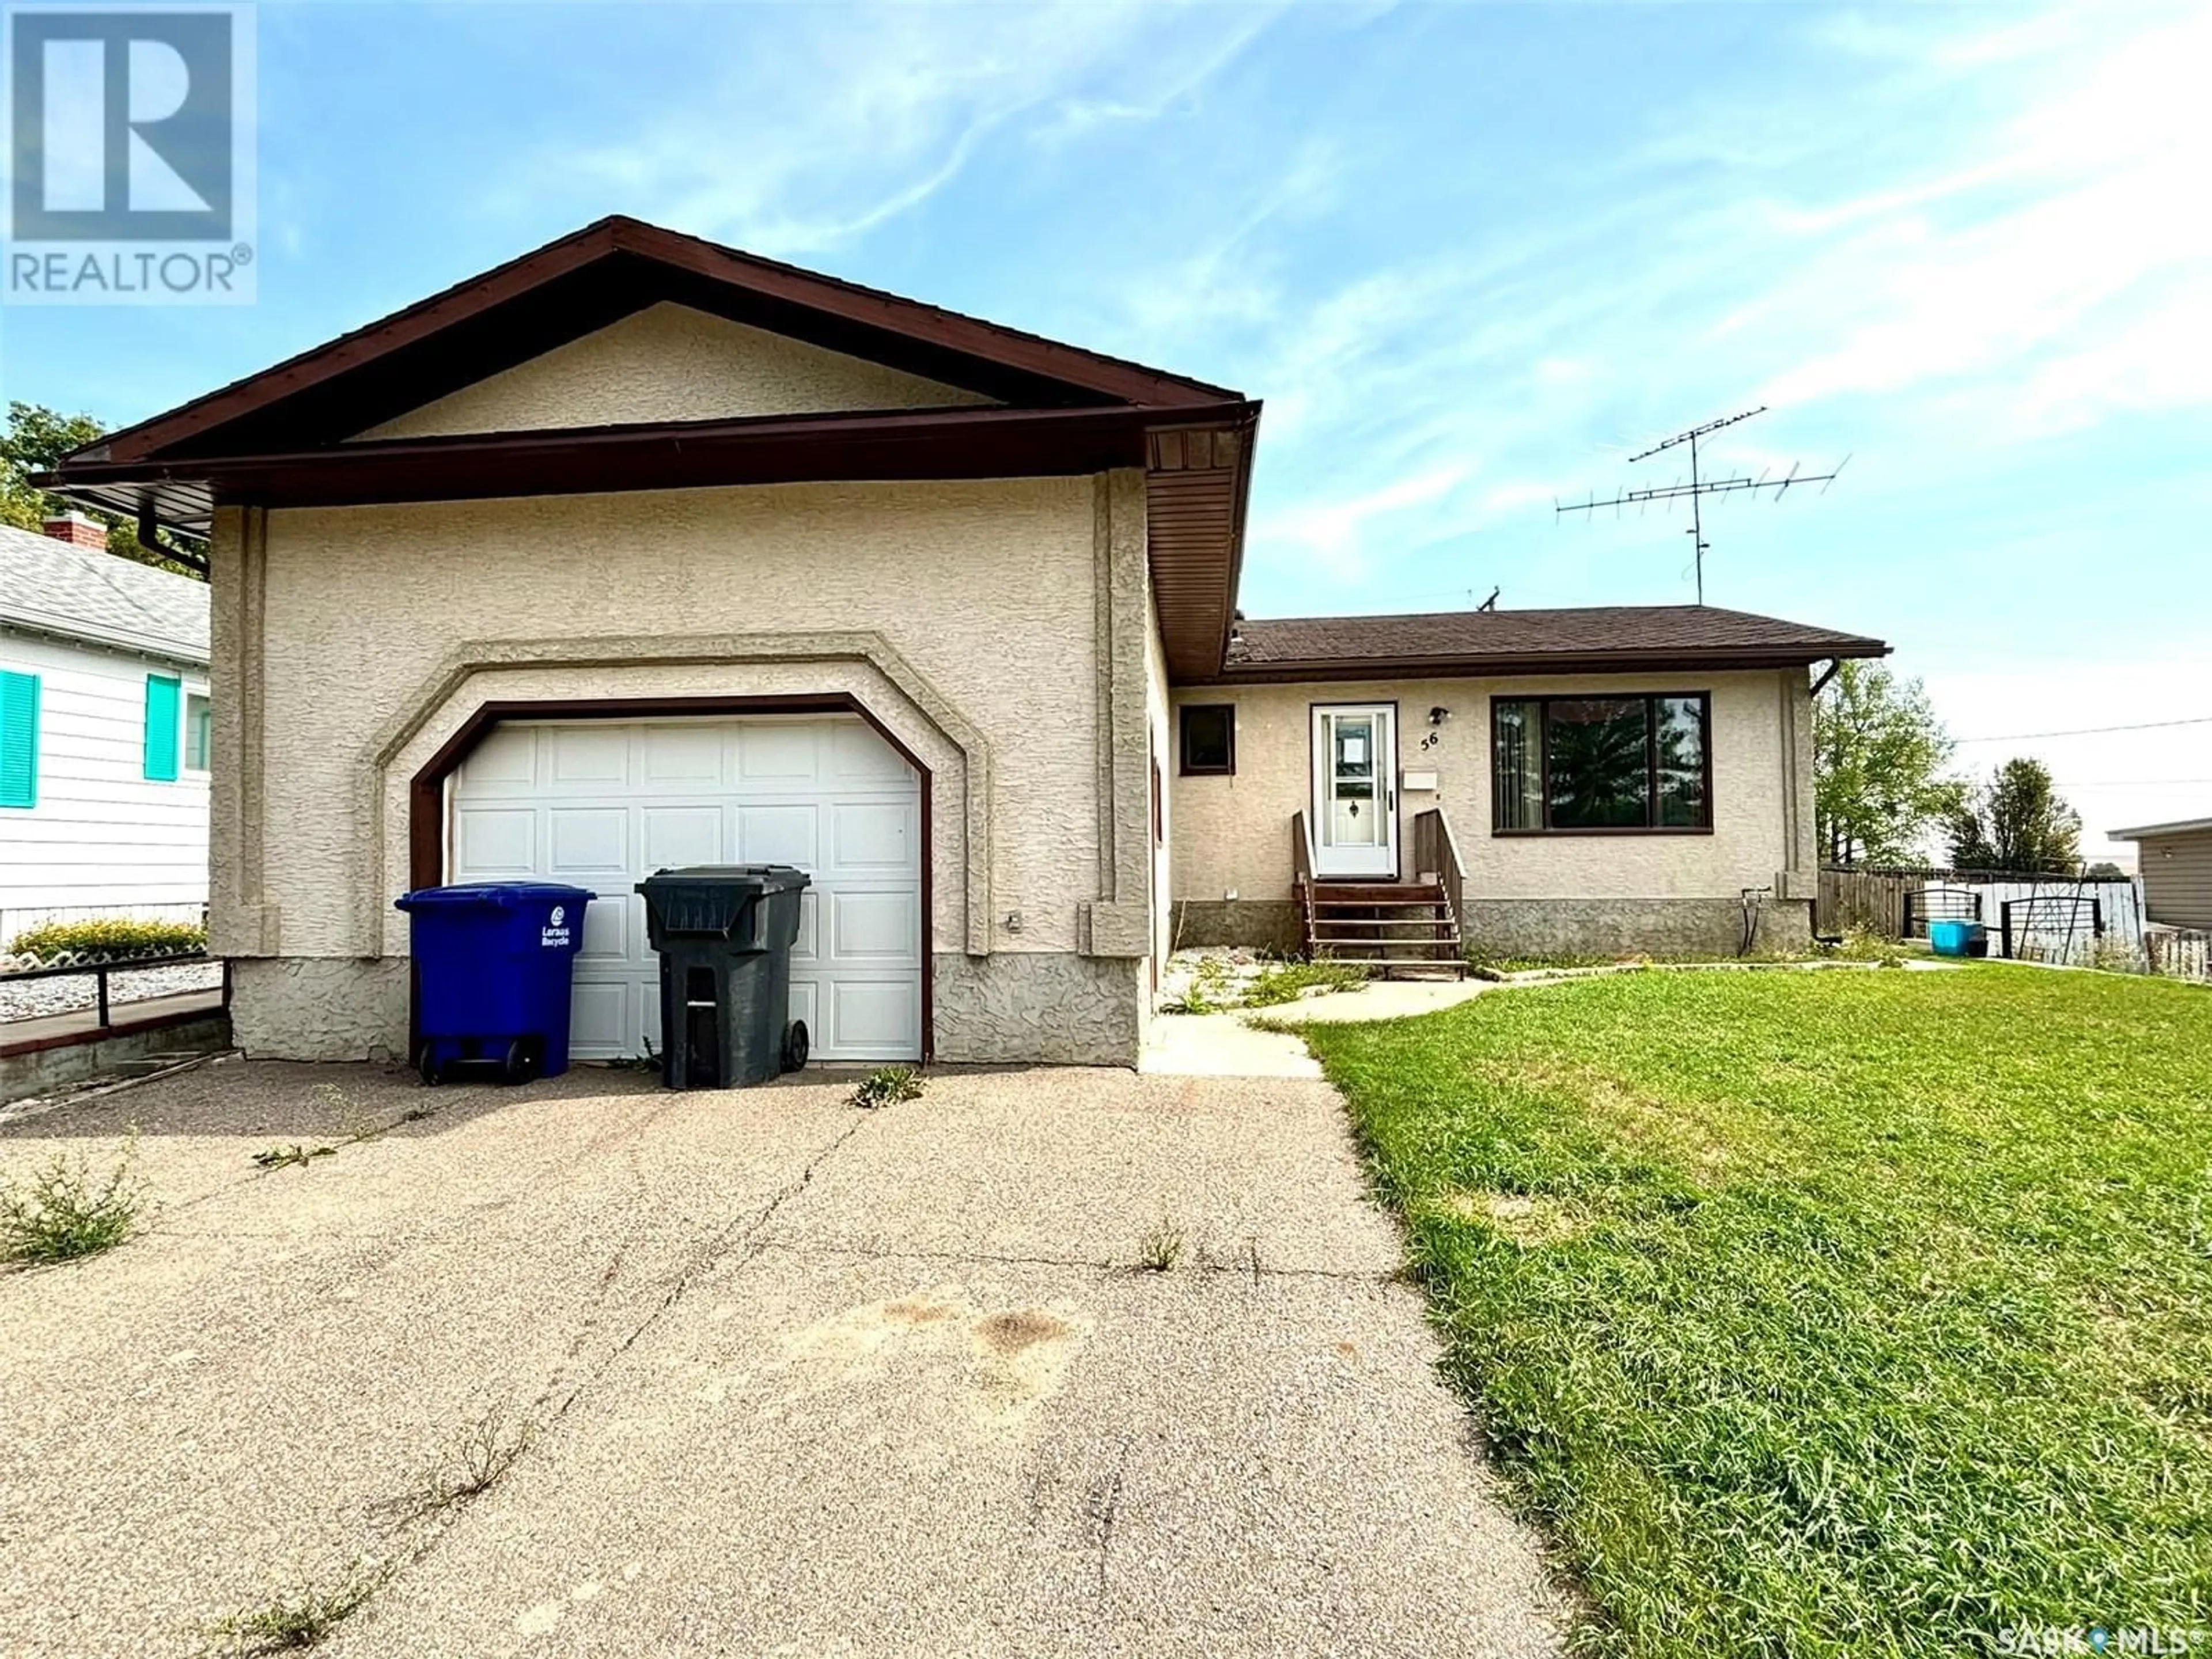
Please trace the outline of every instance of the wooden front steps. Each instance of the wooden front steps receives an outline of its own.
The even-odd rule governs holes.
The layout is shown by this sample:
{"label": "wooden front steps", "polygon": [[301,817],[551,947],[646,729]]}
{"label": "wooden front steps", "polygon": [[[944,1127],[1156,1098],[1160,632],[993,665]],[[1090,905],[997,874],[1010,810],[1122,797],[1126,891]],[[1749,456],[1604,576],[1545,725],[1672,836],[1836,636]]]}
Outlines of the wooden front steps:
{"label": "wooden front steps", "polygon": [[1337,962],[1382,972],[1395,970],[1445,971],[1463,978],[1465,967],[1461,932],[1448,896],[1441,883],[1337,883],[1316,881],[1299,884],[1307,956],[1313,960]]}

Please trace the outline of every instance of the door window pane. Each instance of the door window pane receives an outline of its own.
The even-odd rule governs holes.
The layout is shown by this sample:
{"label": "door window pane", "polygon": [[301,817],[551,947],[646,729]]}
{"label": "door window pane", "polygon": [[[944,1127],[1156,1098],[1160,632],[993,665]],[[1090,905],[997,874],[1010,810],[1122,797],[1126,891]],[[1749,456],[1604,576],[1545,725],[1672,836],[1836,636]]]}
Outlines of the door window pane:
{"label": "door window pane", "polygon": [[1642,827],[1649,823],[1648,708],[1644,698],[1558,699],[1547,705],[1546,732],[1550,826],[1556,829]]}
{"label": "door window pane", "polygon": [[1387,844],[1388,825],[1378,788],[1378,722],[1372,714],[1323,714],[1324,752],[1327,757],[1326,809],[1322,816],[1324,845],[1336,848],[1378,848]]}
{"label": "door window pane", "polygon": [[1373,793],[1373,722],[1370,717],[1333,717],[1334,766],[1337,795],[1341,799],[1371,799]]}

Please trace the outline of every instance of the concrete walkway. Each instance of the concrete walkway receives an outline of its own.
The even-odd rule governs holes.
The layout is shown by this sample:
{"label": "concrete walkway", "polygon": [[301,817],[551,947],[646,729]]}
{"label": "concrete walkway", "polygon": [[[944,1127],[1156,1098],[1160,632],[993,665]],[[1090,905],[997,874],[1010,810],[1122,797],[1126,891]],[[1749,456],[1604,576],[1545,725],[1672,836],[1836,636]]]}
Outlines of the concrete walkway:
{"label": "concrete walkway", "polygon": [[[0,1176],[82,1151],[104,1167],[135,1125],[141,1171],[162,1206],[153,1231],[102,1258],[0,1277],[0,1627],[10,1656],[191,1654],[208,1618],[371,1571],[378,1588],[322,1650],[337,1655],[1556,1653],[1559,1616],[1531,1539],[1500,1508],[1465,1418],[1432,1370],[1437,1353],[1389,1219],[1368,1204],[1337,1099],[1325,1085],[1064,1070],[934,1075],[922,1100],[870,1114],[844,1103],[848,1080],[675,1096],[633,1074],[586,1070],[520,1091],[417,1088],[400,1073],[228,1062],[0,1126]],[[531,1441],[482,1495],[426,1508],[424,1476],[491,1413]],[[252,1152],[336,1146],[301,1167],[261,1170]],[[1136,1265],[1171,1236],[1182,1249],[1170,1273]]]}
{"label": "concrete walkway", "polygon": [[1492,981],[1471,979],[1374,981],[1352,990],[1331,993],[1261,1010],[1195,1015],[1158,1015],[1147,1029],[1139,1065],[1145,1073],[1171,1076],[1318,1079],[1322,1071],[1304,1042],[1286,1031],[1255,1028],[1255,1020],[1265,1026],[1387,1019],[1425,1014],[1451,1007],[1498,987]]}

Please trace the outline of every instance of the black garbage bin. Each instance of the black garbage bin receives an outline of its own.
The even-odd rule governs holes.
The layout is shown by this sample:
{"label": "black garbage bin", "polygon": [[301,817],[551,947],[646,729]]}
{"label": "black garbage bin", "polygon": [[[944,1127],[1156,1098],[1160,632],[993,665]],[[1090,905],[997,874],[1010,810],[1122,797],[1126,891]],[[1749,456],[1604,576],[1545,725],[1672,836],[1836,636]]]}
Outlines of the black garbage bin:
{"label": "black garbage bin", "polygon": [[799,925],[802,895],[811,878],[794,866],[778,865],[694,866],[659,871],[635,888],[646,901],[650,944],[659,955],[663,1079],[671,1089],[726,1088],[762,1083],[805,1065],[809,1045],[805,1025],[789,1018],[790,962]]}

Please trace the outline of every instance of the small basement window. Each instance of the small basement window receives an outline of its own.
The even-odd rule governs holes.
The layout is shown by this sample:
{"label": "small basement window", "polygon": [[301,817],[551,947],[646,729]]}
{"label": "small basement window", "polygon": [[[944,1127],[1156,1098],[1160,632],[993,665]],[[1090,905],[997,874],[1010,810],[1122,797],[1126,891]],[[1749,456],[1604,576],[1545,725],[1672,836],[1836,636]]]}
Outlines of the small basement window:
{"label": "small basement window", "polygon": [[1235,704],[1185,705],[1181,711],[1181,773],[1184,775],[1227,775],[1235,772]]}

